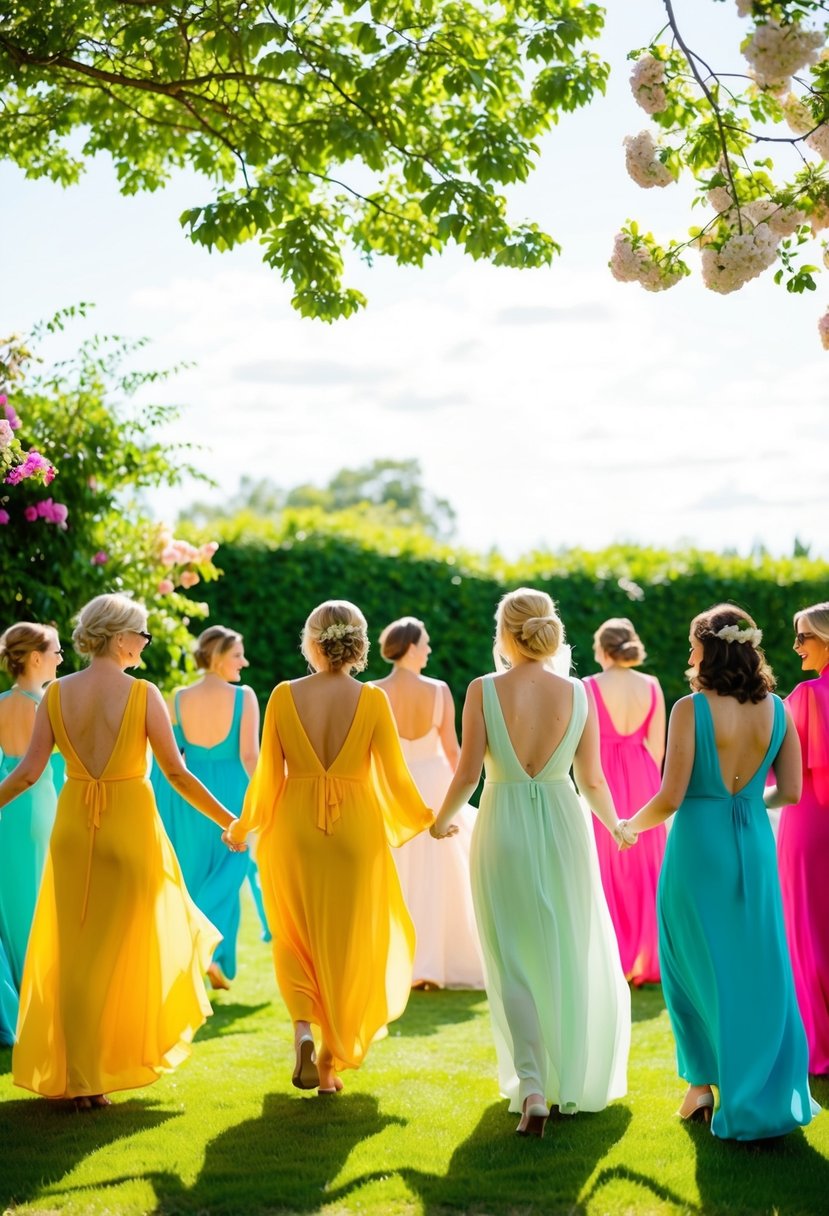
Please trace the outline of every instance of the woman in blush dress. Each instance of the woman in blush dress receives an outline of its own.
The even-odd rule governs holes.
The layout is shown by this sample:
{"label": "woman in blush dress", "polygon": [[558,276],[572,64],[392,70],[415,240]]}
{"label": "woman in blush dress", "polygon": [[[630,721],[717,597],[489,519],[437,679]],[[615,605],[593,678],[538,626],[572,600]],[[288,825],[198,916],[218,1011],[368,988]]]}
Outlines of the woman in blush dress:
{"label": "woman in blush dress", "polygon": [[[245,800],[243,815],[228,837],[230,843],[243,841],[249,831],[259,831],[258,859],[267,914],[273,937],[273,954],[277,982],[294,1025],[296,1059],[292,1080],[295,1087],[332,1095],[342,1088],[339,1071],[360,1066],[372,1042],[386,1033],[386,1025],[404,1011],[411,987],[415,935],[388,846],[400,846],[434,821],[406,767],[388,700],[383,690],[354,680],[351,672],[364,670],[369,645],[365,617],[352,602],[335,600],[318,605],[305,622],[301,649],[314,674],[275,687],[265,715],[260,757]],[[319,1030],[319,1056],[312,1028]]]}
{"label": "woman in blush dress", "polygon": [[[32,786],[21,793],[0,817],[0,954],[5,956],[5,969],[0,958],[0,1042],[12,1043],[17,1017],[17,1001],[32,921],[56,811],[57,797],[51,763]],[[9,627],[0,637],[0,663],[13,678],[13,688],[0,695],[0,781],[7,776],[19,762],[30,744],[37,710],[45,686],[54,679],[63,654],[55,628],[24,621]]]}
{"label": "woman in blush dress", "polygon": [[801,660],[802,670],[818,672],[818,678],[800,683],[785,701],[802,743],[803,787],[800,799],[782,810],[778,835],[778,854],[785,920],[799,1005],[809,1044],[809,1070],[815,1074],[829,1074],[829,874],[829,601],[801,609],[794,617],[795,650]]}
{"label": "woman in blush dress", "polygon": [[563,626],[547,593],[522,587],[502,597],[496,616],[496,649],[500,665],[509,669],[472,681],[465,700],[460,763],[431,833],[439,838],[452,829],[452,820],[477,784],[485,760],[486,778],[473,838],[472,889],[483,952],[501,1089],[511,1111],[522,1114],[516,1132],[541,1137],[552,1103],[564,1114],[603,1110],[610,1100],[624,1096],[630,1035],[630,994],[620,967],[618,948],[602,891],[590,818],[569,777],[572,765],[579,789],[611,835],[617,832],[617,816],[600,766],[597,715],[580,681],[558,675],[547,666],[563,643]]}
{"label": "woman in blush dress", "polygon": [[[473,907],[469,873],[469,856],[475,809],[465,806],[456,817],[458,832],[447,844],[440,845],[423,832],[394,853],[404,898],[415,926],[417,941],[413,975],[414,985],[478,989],[484,988],[483,967]],[[439,807],[450,785],[460,752],[455,727],[454,703],[447,684],[421,675],[431,652],[429,635],[422,621],[406,616],[389,624],[380,635],[381,656],[393,665],[393,673],[376,684],[386,692],[398,726],[404,757],[427,805]]]}
{"label": "woman in blush dress", "polygon": [[[655,794],[659,787],[665,735],[665,706],[661,687],[656,679],[633,670],[645,661],[646,653],[630,619],[614,618],[605,621],[594,634],[594,656],[603,673],[585,678],[584,683],[595,701],[600,730],[602,765],[618,815],[628,818]],[[656,890],[666,840],[664,824],[646,835],[636,850],[620,852],[610,835],[594,819],[594,828],[604,891],[616,932],[624,974],[635,985],[660,982],[656,911]]]}
{"label": "woman in blush dress", "polygon": [[[795,727],[781,700],[770,693],[776,682],[760,647],[762,634],[748,614],[730,604],[719,604],[695,617],[690,627],[690,680],[694,695],[678,700],[671,714],[665,770],[659,792],[623,828],[627,834],[653,828],[677,813],[667,841],[658,892],[658,913],[663,991],[676,1041],[679,1074],[690,1084],[678,1112],[681,1118],[710,1122],[714,1136],[746,1141],[778,1137],[809,1122],[818,1109],[808,1090],[808,1044],[798,1009],[784,926],[775,845],[767,809],[798,801],[801,781],[799,741]],[[776,784],[765,785],[770,770]],[[714,1086],[720,1099],[715,1109]]]}

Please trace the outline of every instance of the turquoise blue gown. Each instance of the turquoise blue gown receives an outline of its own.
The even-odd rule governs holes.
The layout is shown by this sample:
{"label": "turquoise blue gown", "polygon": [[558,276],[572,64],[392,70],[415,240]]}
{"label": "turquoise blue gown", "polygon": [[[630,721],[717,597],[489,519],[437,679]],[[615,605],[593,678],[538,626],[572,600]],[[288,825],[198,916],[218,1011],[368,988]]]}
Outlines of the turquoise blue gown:
{"label": "turquoise blue gown", "polygon": [[[13,800],[0,814],[0,1042],[13,1042],[17,1018],[17,999],[34,911],[56,811],[57,795],[52,767],[48,765],[41,777],[30,789]],[[0,753],[0,781],[17,766],[21,757]],[[39,704],[39,698],[21,689],[16,690]],[[0,700],[8,697],[12,692],[0,693]]]}
{"label": "turquoise blue gown", "polygon": [[[222,842],[214,823],[178,796],[154,764],[151,777],[159,812],[180,864],[187,889],[195,903],[220,932],[223,939],[212,958],[229,980],[236,975],[236,947],[240,918],[240,888],[248,873],[251,863],[246,853],[231,853]],[[236,687],[232,722],[226,738],[214,747],[203,747],[188,741],[181,727],[177,693],[175,699],[174,735],[188,768],[233,815],[240,815],[249,779],[240,758],[240,731],[245,689]]]}
{"label": "turquoise blue gown", "polygon": [[771,741],[761,766],[738,794],[729,794],[722,781],[710,708],[704,694],[694,694],[695,757],[688,789],[668,835],[657,895],[663,991],[676,1041],[679,1074],[692,1085],[716,1085],[720,1097],[711,1125],[713,1134],[721,1138],[749,1141],[781,1136],[799,1126],[805,1126],[819,1109],[809,1094],[807,1041],[797,1003],[784,926],[775,844],[763,796],[766,777],[783,741],[786,727],[782,702],[775,696]]}

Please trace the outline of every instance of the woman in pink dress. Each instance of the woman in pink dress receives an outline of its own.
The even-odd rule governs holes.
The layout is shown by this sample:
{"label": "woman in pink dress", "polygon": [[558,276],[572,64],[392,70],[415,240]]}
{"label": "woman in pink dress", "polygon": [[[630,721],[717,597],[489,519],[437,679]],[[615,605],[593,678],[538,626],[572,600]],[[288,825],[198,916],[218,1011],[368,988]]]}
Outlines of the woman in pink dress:
{"label": "woman in pink dress", "polygon": [[[412,984],[440,987],[480,989],[484,987],[483,965],[471,896],[469,853],[476,812],[466,805],[457,818],[458,833],[441,845],[424,832],[394,852],[403,894],[418,936]],[[394,667],[391,675],[377,683],[388,695],[399,731],[405,760],[426,804],[435,808],[440,806],[453,777],[460,751],[456,733],[453,698],[446,683],[421,675],[432,649],[424,623],[410,616],[392,622],[380,635],[382,657]]]}
{"label": "woman in pink dress", "polygon": [[829,1074],[829,883],[826,879],[829,865],[829,601],[802,609],[794,616],[795,650],[801,660],[802,670],[819,672],[818,678],[798,684],[785,701],[802,742],[803,786],[800,802],[782,809],[778,835],[778,856],[785,922],[798,1001],[809,1043],[809,1071],[814,1074]]}
{"label": "woman in pink dress", "polygon": [[[588,677],[584,681],[596,704],[600,729],[602,767],[620,818],[628,818],[649,801],[660,787],[660,771],[665,745],[665,706],[661,687],[655,678],[634,671],[647,655],[631,621],[625,618],[613,618],[604,622],[594,634],[594,657],[602,669],[601,675]],[[656,889],[667,835],[664,825],[642,836],[636,849],[618,852],[613,838],[593,821],[604,891],[617,936],[623,972],[634,985],[659,982],[656,907]]]}

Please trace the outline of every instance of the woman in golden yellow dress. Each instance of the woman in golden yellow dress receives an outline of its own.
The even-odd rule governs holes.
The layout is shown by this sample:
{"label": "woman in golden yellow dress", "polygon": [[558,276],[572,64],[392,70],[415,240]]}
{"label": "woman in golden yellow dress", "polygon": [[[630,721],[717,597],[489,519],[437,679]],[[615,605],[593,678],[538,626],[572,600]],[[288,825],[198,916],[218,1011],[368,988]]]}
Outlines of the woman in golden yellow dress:
{"label": "woman in golden yellow dress", "polygon": [[22,976],[18,1038],[13,1055],[14,1083],[50,1098],[73,1099],[79,1108],[109,1105],[105,1093],[147,1085],[186,1058],[193,1035],[211,1011],[202,978],[220,935],[187,896],[177,861],[162,826],[147,776],[147,740],[172,786],[224,830],[235,819],[186,769],[177,750],[162,696],[154,686],[126,675],[150,640],[144,608],[122,595],[98,596],[82,609],[73,638],[77,651],[90,657],[88,668],[51,684],[37,713],[32,740],[24,758],[0,785],[0,808],[39,778],[56,742],[66,761],[66,781],[61,791]]}
{"label": "woman in golden yellow dress", "polygon": [[[415,936],[388,846],[399,846],[432,823],[432,817],[406,767],[386,693],[370,684],[360,684],[350,673],[364,669],[368,646],[365,617],[348,601],[326,601],[312,612],[304,627],[302,650],[315,674],[275,687],[266,710],[261,755],[246,797],[243,814],[225,837],[240,844],[251,830],[260,832],[257,854],[268,921],[271,925],[276,979],[295,1027],[296,1066],[293,1077],[295,1087],[331,1093],[343,1087],[337,1072],[361,1065],[369,1046],[405,1008],[411,986]],[[319,1027],[321,1039],[318,1057],[311,1027]]]}

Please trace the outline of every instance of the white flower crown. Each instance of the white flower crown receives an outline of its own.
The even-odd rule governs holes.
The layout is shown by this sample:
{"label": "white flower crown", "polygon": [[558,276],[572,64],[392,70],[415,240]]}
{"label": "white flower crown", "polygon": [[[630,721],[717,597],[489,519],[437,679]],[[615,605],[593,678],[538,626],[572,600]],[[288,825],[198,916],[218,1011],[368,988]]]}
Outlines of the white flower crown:
{"label": "white flower crown", "polygon": [[742,628],[737,624],[732,624],[723,627],[712,635],[729,643],[733,642],[744,643],[748,642],[756,647],[762,642],[763,632],[758,628],[747,626]]}
{"label": "white flower crown", "polygon": [[339,640],[348,635],[360,633],[362,629],[356,625],[341,623],[333,623],[320,632],[318,639],[320,642],[334,639]]}

